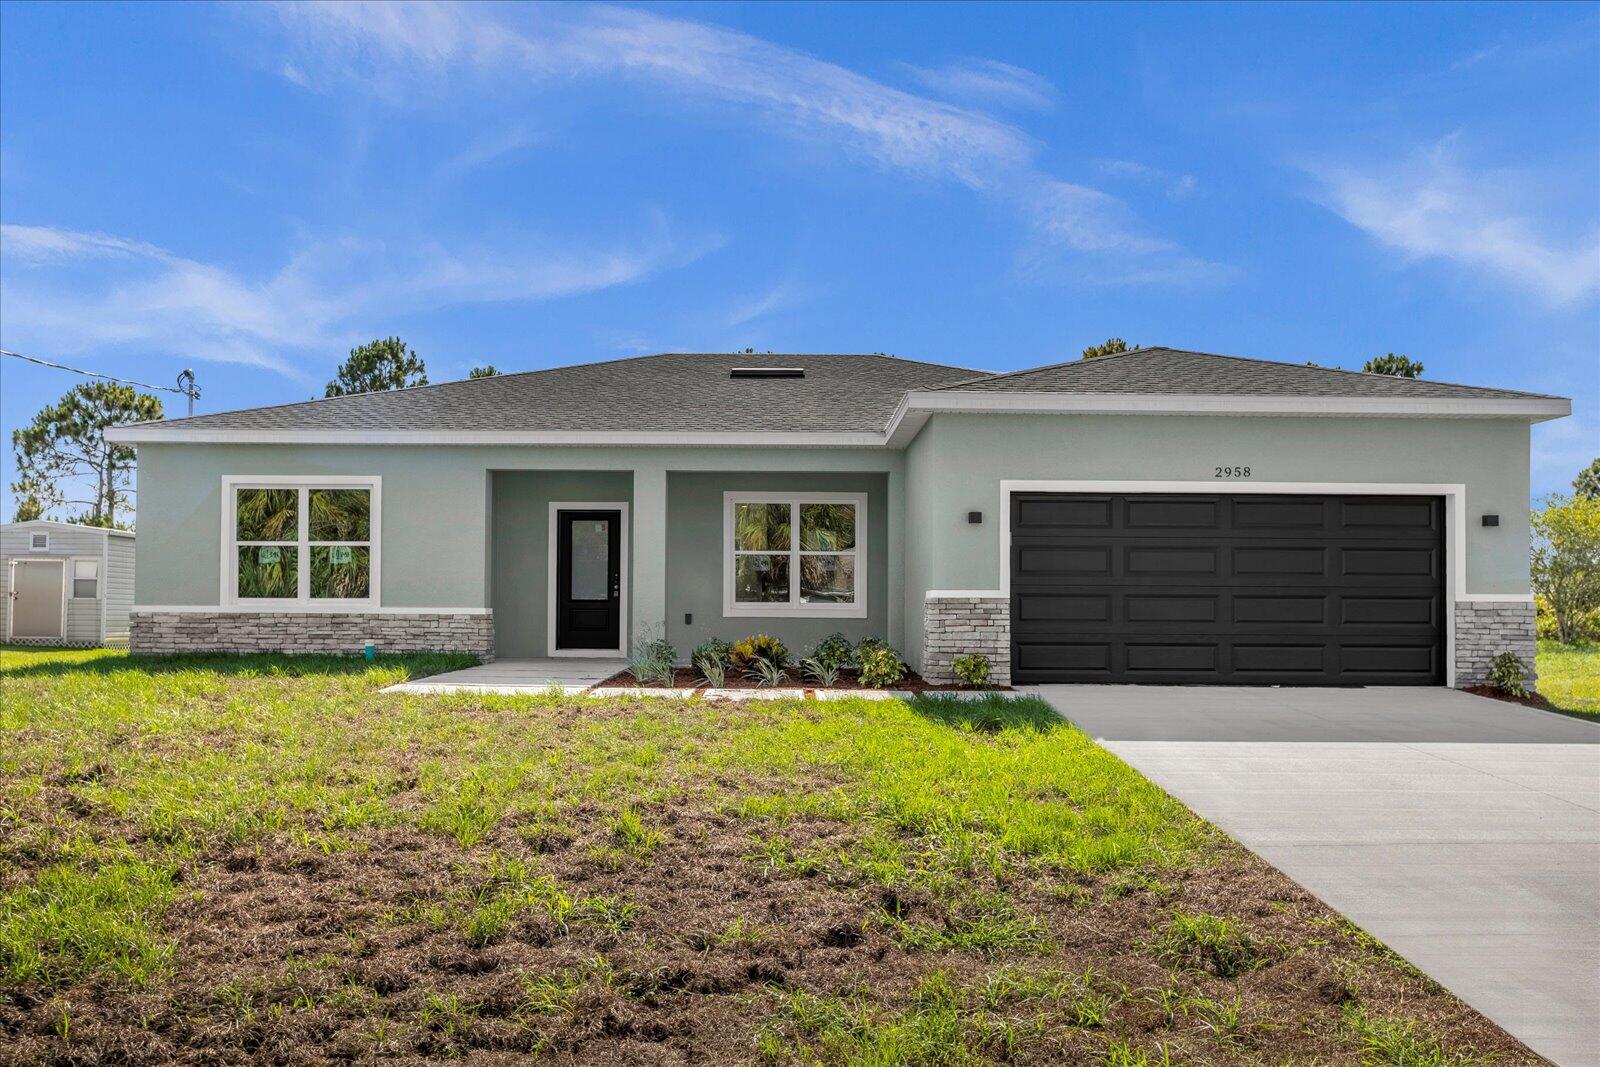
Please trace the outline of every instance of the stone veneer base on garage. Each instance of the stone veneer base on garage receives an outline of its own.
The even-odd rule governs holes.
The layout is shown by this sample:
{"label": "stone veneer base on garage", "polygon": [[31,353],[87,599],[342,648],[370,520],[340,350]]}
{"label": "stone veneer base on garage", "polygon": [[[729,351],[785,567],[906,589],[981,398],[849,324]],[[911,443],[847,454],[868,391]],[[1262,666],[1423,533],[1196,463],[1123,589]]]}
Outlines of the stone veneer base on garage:
{"label": "stone veneer base on garage", "polygon": [[494,658],[494,631],[492,614],[434,613],[160,612],[135,610],[130,617],[130,652],[138,656],[203,652],[359,654],[369,641],[379,653],[456,652],[474,654],[486,663]]}
{"label": "stone veneer base on garage", "polygon": [[1527,669],[1527,688],[1534,689],[1536,648],[1535,625],[1535,608],[1532,602],[1476,601],[1466,600],[1454,604],[1456,687],[1486,684],[1493,659],[1507,651],[1517,654]]}
{"label": "stone veneer base on garage", "polygon": [[930,593],[925,602],[925,634],[923,676],[930,683],[945,684],[957,682],[951,670],[951,662],[957,656],[976,653],[986,655],[990,661],[991,683],[998,685],[1011,685],[1010,598],[1003,596],[965,595],[941,596]]}

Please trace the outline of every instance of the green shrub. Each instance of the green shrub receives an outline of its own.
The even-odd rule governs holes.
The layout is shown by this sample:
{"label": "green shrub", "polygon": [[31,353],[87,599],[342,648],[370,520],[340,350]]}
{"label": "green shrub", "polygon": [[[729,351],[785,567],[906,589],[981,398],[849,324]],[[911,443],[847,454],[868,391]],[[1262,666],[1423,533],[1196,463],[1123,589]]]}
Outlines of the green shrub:
{"label": "green shrub", "polygon": [[868,688],[885,688],[900,682],[907,673],[906,665],[895,650],[883,644],[867,645],[865,641],[857,649],[861,684]]}
{"label": "green shrub", "polygon": [[1488,676],[1488,682],[1495,689],[1508,694],[1521,697],[1527,695],[1526,683],[1527,675],[1526,666],[1516,654],[1508,651],[1497,656],[1491,666]]}
{"label": "green shrub", "polygon": [[835,632],[825,637],[815,648],[812,659],[821,666],[836,671],[841,668],[854,666],[856,662],[854,645],[841,633]]}
{"label": "green shrub", "polygon": [[676,648],[663,638],[649,640],[641,638],[636,640],[628,661],[628,671],[638,683],[645,685],[656,683],[669,687],[674,680],[673,666],[676,656]]}
{"label": "green shrub", "polygon": [[989,682],[991,674],[990,663],[986,655],[978,654],[968,654],[954,657],[951,663],[952,673],[963,683],[970,686],[983,686]]}
{"label": "green shrub", "polygon": [[697,664],[704,659],[714,659],[725,666],[729,661],[731,646],[729,642],[717,637],[710,637],[695,647],[691,655],[691,660]]}
{"label": "green shrub", "polygon": [[710,688],[720,688],[724,686],[727,666],[726,661],[718,658],[712,654],[697,655],[693,662],[695,668]]}
{"label": "green shrub", "polygon": [[754,668],[756,661],[765,661],[779,668],[786,667],[789,663],[789,653],[786,647],[779,639],[763,634],[755,634],[734,643],[729,650],[729,660],[732,666],[747,673]]}
{"label": "green shrub", "polygon": [[785,668],[772,660],[761,658],[751,660],[751,665],[745,672],[746,677],[756,682],[759,687],[773,687],[781,685],[786,681]]}

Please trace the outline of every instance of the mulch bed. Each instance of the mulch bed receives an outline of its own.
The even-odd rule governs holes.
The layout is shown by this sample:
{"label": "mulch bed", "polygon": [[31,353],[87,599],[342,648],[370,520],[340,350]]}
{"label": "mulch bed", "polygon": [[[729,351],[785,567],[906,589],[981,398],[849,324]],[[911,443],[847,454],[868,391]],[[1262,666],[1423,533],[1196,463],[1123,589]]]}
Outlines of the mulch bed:
{"label": "mulch bed", "polygon": [[1505,692],[1489,685],[1464,686],[1466,692],[1481,696],[1504,701],[1542,710],[1560,710],[1543,696],[1537,693],[1530,693],[1524,696],[1519,696]]}
{"label": "mulch bed", "polygon": [[[778,687],[769,687],[730,669],[720,689],[751,690],[767,688],[797,688],[815,691],[881,690],[862,685],[856,671],[841,670],[834,686],[823,687],[808,679],[799,670],[791,669],[785,672],[785,681]],[[701,689],[708,687],[698,671],[688,668],[677,668],[674,672],[674,682],[669,686],[656,683],[642,684],[626,671],[620,672],[595,686],[596,690],[648,688]],[[936,684],[928,682],[915,672],[908,670],[904,678],[886,689],[916,693],[959,692],[963,691],[1010,692],[1012,687],[973,687],[957,684]]]}

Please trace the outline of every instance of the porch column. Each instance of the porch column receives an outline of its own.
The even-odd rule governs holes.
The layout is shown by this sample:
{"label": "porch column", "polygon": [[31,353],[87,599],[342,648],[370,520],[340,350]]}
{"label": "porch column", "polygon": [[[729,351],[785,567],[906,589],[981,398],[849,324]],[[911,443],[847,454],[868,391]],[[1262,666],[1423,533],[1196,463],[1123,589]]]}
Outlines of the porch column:
{"label": "porch column", "polygon": [[887,543],[884,560],[876,565],[885,567],[887,576],[887,639],[891,646],[903,652],[907,650],[907,622],[921,622],[919,617],[909,619],[905,599],[905,477],[902,465],[898,465],[887,473]]}
{"label": "porch column", "polygon": [[636,468],[633,474],[631,560],[632,584],[630,591],[631,627],[626,644],[631,648],[634,638],[647,633],[654,637],[664,637],[667,618],[666,592],[667,490],[666,470],[660,468]]}

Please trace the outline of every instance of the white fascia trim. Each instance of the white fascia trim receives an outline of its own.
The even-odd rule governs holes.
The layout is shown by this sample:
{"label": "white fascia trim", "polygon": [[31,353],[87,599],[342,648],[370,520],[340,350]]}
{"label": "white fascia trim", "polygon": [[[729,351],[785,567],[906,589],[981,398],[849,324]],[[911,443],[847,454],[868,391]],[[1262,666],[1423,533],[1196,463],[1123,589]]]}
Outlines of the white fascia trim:
{"label": "white fascia trim", "polygon": [[493,431],[329,430],[187,429],[180,426],[153,425],[114,428],[106,432],[108,442],[130,445],[165,443],[300,444],[397,444],[446,446],[499,445],[584,446],[626,446],[649,445],[689,447],[882,447],[887,439],[883,433],[825,432],[610,432],[576,431]]}
{"label": "white fascia trim", "polygon": [[924,599],[929,600],[952,598],[1000,598],[1008,595],[1002,590],[996,589],[988,590],[927,590]]}
{"label": "white fascia trim", "polygon": [[[1471,598],[1466,592],[1466,497],[1464,483],[1274,482],[1219,480],[1200,481],[1114,480],[1004,480],[1000,481],[999,564],[1001,587],[1009,597],[1011,584],[1011,494],[1020,492],[1109,493],[1299,494],[1440,496],[1445,502],[1446,585],[1444,593],[1447,604]],[[1446,685],[1455,686],[1455,612],[1446,610]]]}
{"label": "white fascia trim", "polygon": [[1533,594],[1493,594],[1461,593],[1455,598],[1457,603],[1481,602],[1498,603],[1523,603],[1530,604],[1534,602]]}
{"label": "white fascia trim", "polygon": [[492,609],[480,607],[344,607],[320,604],[283,607],[255,607],[208,605],[157,605],[135,604],[129,609],[135,613],[146,613],[270,615],[275,614],[337,614],[414,616],[427,615],[492,615]]}
{"label": "white fascia trim", "polygon": [[1487,418],[1516,418],[1539,422],[1571,415],[1569,399],[1477,398],[1311,397],[1282,396],[1157,394],[1133,395],[1070,393],[987,393],[913,390],[904,395],[885,433],[890,447],[904,447],[933,412],[1129,414],[1165,414],[1239,416]]}

